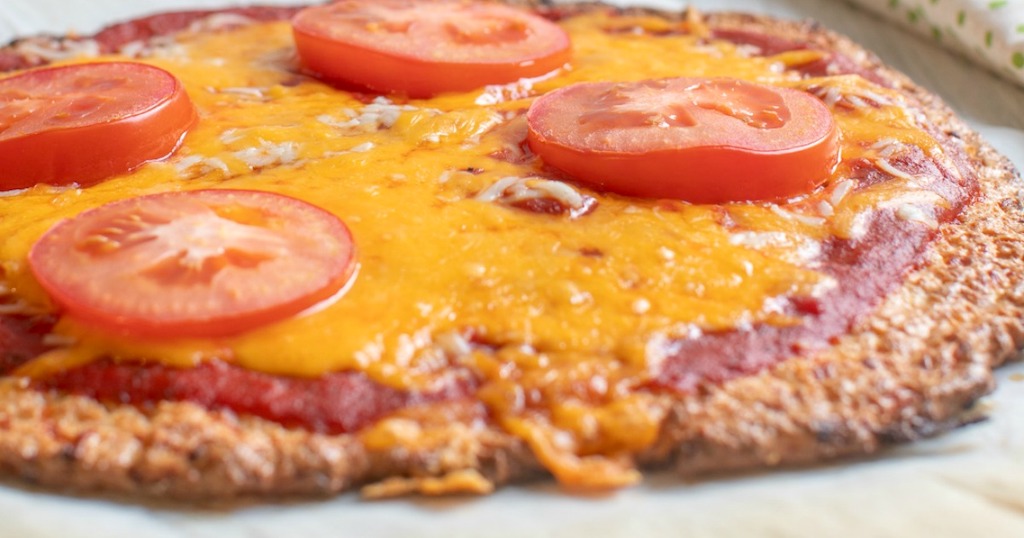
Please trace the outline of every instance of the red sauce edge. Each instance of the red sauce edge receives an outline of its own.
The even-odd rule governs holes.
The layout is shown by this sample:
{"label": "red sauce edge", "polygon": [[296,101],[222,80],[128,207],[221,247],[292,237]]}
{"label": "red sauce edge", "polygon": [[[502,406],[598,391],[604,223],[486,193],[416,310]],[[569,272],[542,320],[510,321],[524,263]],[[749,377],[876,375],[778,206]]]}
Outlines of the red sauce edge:
{"label": "red sauce edge", "polygon": [[[866,69],[841,52],[835,51],[821,51],[826,53],[822,58],[791,68],[805,76],[816,77],[844,74],[853,74],[858,75],[876,84],[886,87],[893,87],[891,82],[870,69]],[[714,38],[725,40],[740,45],[749,45],[759,48],[761,56],[771,56],[785,52],[801,50],[821,50],[812,45],[791,40],[777,36],[763,34],[747,30],[731,29],[716,29],[711,33]]]}
{"label": "red sauce edge", "polygon": [[24,316],[5,314],[0,316],[0,371],[0,375],[7,374],[45,351],[47,347],[44,343],[44,337],[51,332],[56,319],[51,316]]}
{"label": "red sauce edge", "polygon": [[[210,409],[227,409],[242,414],[254,415],[283,424],[331,434],[357,431],[391,413],[414,405],[471,398],[477,386],[468,376],[455,376],[441,388],[426,392],[400,391],[378,383],[359,372],[339,372],[312,379],[279,376],[247,370],[220,361],[206,363],[191,369],[178,369],[156,364],[102,360],[38,381],[35,387],[88,396],[102,401],[148,406],[167,400],[192,402]],[[653,390],[687,392],[742,376],[754,374],[790,357],[827,346],[836,337],[845,333],[901,282],[902,275],[916,266],[936,233],[898,218],[891,212],[879,212],[865,237],[859,241],[831,240],[823,247],[822,270],[838,279],[839,287],[816,301],[804,301],[794,306],[808,322],[796,327],[759,326],[750,330],[713,333],[668,343],[669,356],[659,374],[648,385]],[[234,13],[260,20],[278,20],[290,17],[298,8],[253,7],[237,9],[181,12],[156,15],[112,26],[94,36],[108,52],[128,43],[182,30],[194,21],[216,13]],[[47,349],[43,338],[52,328],[54,318],[0,315],[0,374],[7,374]],[[944,172],[937,190],[953,203],[939,216],[942,223],[954,219],[977,192],[975,177],[959,181]],[[759,47],[764,55],[807,48],[804,44],[752,32],[717,31],[714,37]],[[810,77],[838,72],[859,74],[877,82],[887,82],[836,52],[826,59],[798,68]],[[0,53],[0,71],[25,67],[24,59],[8,51]],[[935,165],[922,156],[896,164],[911,174]],[[873,183],[874,167],[861,167],[863,184]],[[966,174],[966,156],[956,155],[957,166]]]}
{"label": "red sauce edge", "polygon": [[[804,321],[800,326],[785,327],[762,325],[747,331],[734,331],[705,334],[695,339],[670,342],[662,369],[648,386],[655,389],[688,392],[709,384],[718,384],[734,378],[757,373],[789,358],[822,349],[850,330],[890,292],[897,288],[905,274],[917,267],[937,232],[924,225],[900,219],[892,209],[876,213],[864,237],[857,240],[829,239],[823,246],[819,270],[835,278],[839,286],[815,301],[801,300],[794,308]],[[946,170],[940,170],[920,149],[889,161],[896,167],[912,175],[929,175],[939,178],[931,187],[951,204],[937,215],[938,222],[951,222],[976,197],[978,188],[977,178],[970,173],[965,154],[953,150],[947,145],[961,178]],[[861,187],[875,184],[890,177],[872,164],[855,162],[851,176]]]}
{"label": "red sauce edge", "polygon": [[101,401],[146,406],[165,401],[186,401],[211,409],[227,409],[240,414],[260,417],[291,427],[300,427],[320,433],[338,434],[356,431],[395,411],[426,403],[464,399],[472,395],[477,387],[465,377],[453,378],[441,388],[426,392],[402,391],[381,385],[360,372],[337,372],[314,378],[285,377],[248,370],[219,361],[207,362],[190,369],[179,369],[156,364],[120,363],[109,360],[102,360],[55,375],[41,382],[40,386],[65,392],[88,396]]}
{"label": "red sauce edge", "polygon": [[123,46],[134,41],[146,40],[155,37],[172,34],[187,29],[193,22],[212,15],[223,14],[240,15],[258,21],[271,21],[288,19],[299,11],[301,7],[265,6],[253,6],[247,7],[162,13],[114,25],[106,28],[93,37],[100,45],[104,53],[114,52]]}

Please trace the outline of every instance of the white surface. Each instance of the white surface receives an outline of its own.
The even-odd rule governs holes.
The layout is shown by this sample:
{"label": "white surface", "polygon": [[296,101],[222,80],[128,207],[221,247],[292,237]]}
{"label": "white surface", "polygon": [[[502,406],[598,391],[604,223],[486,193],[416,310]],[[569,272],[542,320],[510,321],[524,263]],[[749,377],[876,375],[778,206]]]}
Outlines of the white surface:
{"label": "white surface", "polygon": [[[201,538],[378,536],[469,537],[755,537],[955,537],[1024,538],[1024,380],[1024,365],[1017,364],[1000,372],[1000,388],[991,398],[991,420],[934,440],[893,450],[873,459],[803,470],[725,477],[685,485],[669,475],[656,477],[641,487],[595,498],[572,497],[549,484],[508,488],[486,499],[411,499],[366,503],[350,495],[330,500],[227,507],[198,510],[89,498],[70,498],[8,484],[0,486],[0,538],[85,537],[197,537]],[[705,0],[692,2],[702,9],[745,9],[792,17],[812,17],[872,48],[885,60],[940,95],[1019,166],[1024,164],[1024,91],[885,23],[838,3],[810,0]],[[37,0],[0,0],[0,41],[42,31],[91,33],[106,23],[165,9],[222,5],[231,0]],[[681,6],[682,2],[662,0],[654,5]]]}

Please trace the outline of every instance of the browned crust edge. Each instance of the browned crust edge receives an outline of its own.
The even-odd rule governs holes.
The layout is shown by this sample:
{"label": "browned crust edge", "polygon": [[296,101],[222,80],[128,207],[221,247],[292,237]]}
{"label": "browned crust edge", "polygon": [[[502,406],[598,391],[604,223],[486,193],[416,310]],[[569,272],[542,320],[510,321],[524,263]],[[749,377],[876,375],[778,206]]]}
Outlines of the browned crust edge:
{"label": "browned crust edge", "polygon": [[[707,16],[709,26],[749,29],[777,36],[808,40],[827,50],[837,50],[886,78],[923,106],[923,113],[955,143],[963,143],[978,171],[983,194],[956,223],[943,226],[923,265],[866,320],[829,350],[812,358],[791,360],[759,375],[734,380],[710,391],[673,400],[658,442],[638,458],[645,466],[673,464],[686,474],[799,464],[874,452],[889,444],[935,435],[962,423],[965,410],[995,386],[991,370],[1010,358],[1024,345],[1024,184],[1009,162],[953,115],[945,104],[849,40],[810,22],[793,22],[746,14],[722,13]],[[78,491],[100,490],[193,500],[228,498],[243,495],[331,494],[390,477],[445,477],[467,473],[472,484],[501,484],[541,472],[541,467],[522,442],[495,427],[478,406],[463,402],[411,410],[389,421],[387,431],[397,443],[383,449],[357,435],[328,436],[287,429],[271,422],[205,410],[192,404],[164,402],[151,409],[106,406],[87,398],[36,392],[11,379],[0,381],[0,473],[33,483]],[[597,3],[559,9],[588,10]]]}

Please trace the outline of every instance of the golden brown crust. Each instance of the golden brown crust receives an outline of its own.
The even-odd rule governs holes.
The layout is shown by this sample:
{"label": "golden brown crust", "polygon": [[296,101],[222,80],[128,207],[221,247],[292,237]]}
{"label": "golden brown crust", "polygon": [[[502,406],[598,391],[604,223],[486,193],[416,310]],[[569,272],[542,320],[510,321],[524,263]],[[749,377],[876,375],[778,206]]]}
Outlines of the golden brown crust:
{"label": "golden brown crust", "polygon": [[[211,412],[192,404],[167,402],[145,411],[127,405],[111,408],[88,398],[37,392],[7,381],[0,388],[0,471],[35,483],[81,491],[102,490],[180,498],[224,498],[247,494],[273,495],[328,494],[392,477],[440,477],[472,468],[492,483],[504,483],[539,469],[520,442],[488,425],[479,408],[464,402],[417,409],[391,417],[363,435],[330,436],[288,429],[267,421],[237,417],[229,412]],[[383,438],[405,442],[401,449]]]}
{"label": "golden brown crust", "polygon": [[[922,105],[923,113],[945,134],[947,144],[962,144],[977,170],[982,193],[957,222],[944,225],[924,261],[876,311],[830,349],[814,357],[787,361],[765,372],[666,403],[672,409],[662,425],[659,441],[639,458],[646,465],[675,464],[682,473],[693,474],[765,466],[801,464],[876,451],[887,444],[933,435],[963,423],[965,410],[993,388],[992,369],[1007,360],[1024,344],[1024,242],[1024,186],[1011,164],[956,118],[944,104],[855,44],[808,22],[786,22],[750,14],[710,14],[705,21],[712,28],[739,28],[814,43],[826,50],[837,50],[886,79]],[[489,487],[540,472],[541,467],[521,441],[497,428],[477,405],[463,402],[405,411],[358,435],[327,436],[285,428],[274,423],[205,410],[188,403],[163,403],[152,409],[107,406],[83,397],[39,393],[9,380],[0,385],[0,470],[37,483],[80,490],[106,490],[193,499],[256,494],[330,494],[371,482],[368,495],[390,495],[410,492],[487,491]],[[588,5],[569,8],[575,11],[594,8]]]}

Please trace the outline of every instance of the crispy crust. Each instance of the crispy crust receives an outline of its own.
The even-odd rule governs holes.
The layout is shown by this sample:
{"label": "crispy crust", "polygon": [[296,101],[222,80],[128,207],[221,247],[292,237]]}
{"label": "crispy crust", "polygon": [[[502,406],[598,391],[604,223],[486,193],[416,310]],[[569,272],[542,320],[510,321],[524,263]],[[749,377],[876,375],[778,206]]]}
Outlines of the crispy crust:
{"label": "crispy crust", "polygon": [[[659,441],[638,458],[646,466],[673,464],[685,475],[768,466],[793,465],[874,452],[889,444],[935,435],[964,423],[973,404],[993,388],[992,369],[1009,359],[1024,343],[1024,242],[1024,185],[1010,163],[956,118],[943,103],[847,39],[809,22],[789,22],[745,14],[714,14],[705,19],[712,28],[736,28],[815,43],[823,49],[840,51],[921,103],[924,113],[947,137],[947,144],[962,144],[977,170],[982,194],[955,223],[943,225],[921,268],[908,274],[902,286],[830,349],[812,358],[789,360],[765,372],[664,403],[672,410],[662,423]],[[0,471],[43,485],[88,491],[104,490],[197,500],[245,495],[330,494],[368,483],[367,493],[376,496],[411,492],[487,492],[493,486],[540,473],[542,468],[523,442],[492,424],[479,404],[456,402],[403,411],[364,434],[330,436],[289,429],[270,422],[206,410],[191,404],[166,402],[149,409],[104,405],[88,398],[37,392],[14,380],[0,381]],[[577,5],[571,11],[593,9],[595,5]]]}

